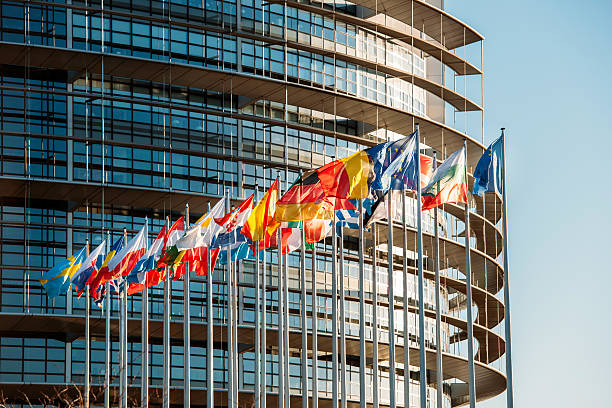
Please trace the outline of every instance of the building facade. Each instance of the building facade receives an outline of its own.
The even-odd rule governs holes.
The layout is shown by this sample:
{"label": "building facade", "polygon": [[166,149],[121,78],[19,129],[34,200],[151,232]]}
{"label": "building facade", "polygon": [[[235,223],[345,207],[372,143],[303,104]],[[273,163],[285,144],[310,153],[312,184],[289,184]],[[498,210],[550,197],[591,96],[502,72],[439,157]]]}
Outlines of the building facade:
{"label": "building facade", "polygon": [[[151,240],[167,220],[179,218],[188,202],[193,220],[227,191],[237,201],[279,177],[284,192],[303,170],[312,169],[366,147],[412,133],[419,123],[423,153],[444,159],[466,142],[469,171],[483,152],[482,35],[443,10],[443,2],[372,0],[317,2],[286,0],[119,0],[1,1],[0,76],[0,213],[0,396],[13,405],[42,404],[62,390],[82,389],[85,371],[84,300],[73,293],[49,300],[38,280],[42,273],[86,244],[137,232],[148,216]],[[437,406],[436,351],[441,350],[443,380],[442,407],[454,407],[468,403],[468,382],[464,206],[444,205],[435,226],[432,212],[424,213],[425,339],[419,339],[415,201],[407,195],[404,226],[401,206],[394,207],[393,273],[388,271],[388,221],[377,224],[365,233],[365,281],[360,283],[356,234],[347,230],[343,242],[343,263],[337,263],[346,290],[336,295],[332,290],[332,264],[337,260],[330,237],[317,244],[317,258],[306,253],[306,281],[299,278],[300,253],[287,256],[290,349],[279,358],[276,338],[279,270],[274,250],[268,253],[265,271],[268,336],[265,393],[276,404],[279,385],[279,364],[287,360],[291,405],[302,403],[301,314],[307,313],[308,336],[318,338],[318,349],[307,348],[309,392],[312,396],[313,356],[317,366],[316,399],[325,406],[332,404],[332,303],[343,298],[346,342],[346,402],[353,407],[361,401],[359,334],[363,323],[366,343],[366,404],[390,404],[390,372],[395,371],[395,403],[416,408],[423,397],[431,407]],[[502,212],[499,197],[486,195],[484,199],[469,196],[476,399],[482,401],[505,391],[504,360],[502,238],[499,225]],[[206,323],[211,321],[219,332],[226,330],[228,306],[225,268],[214,270],[213,316],[206,315],[206,277],[192,276],[189,297],[191,324],[191,404],[206,406]],[[255,264],[245,260],[238,268],[238,401],[228,405],[252,406],[256,371],[254,347],[255,309]],[[162,352],[163,286],[149,289],[149,349],[150,406],[161,406],[164,375]],[[184,284],[176,280],[171,287],[171,403],[182,406],[184,385],[183,324]],[[141,294],[128,297],[128,369],[130,405],[139,405],[141,373]],[[92,406],[104,406],[105,316],[92,303],[91,330]],[[227,406],[228,365],[227,342],[220,338],[214,344],[215,405]],[[117,405],[119,377],[118,298],[112,295],[111,401]],[[436,309],[434,274],[434,229],[440,233],[441,305]],[[427,348],[427,395],[420,396],[419,342]],[[394,331],[395,365],[390,370],[389,329]],[[365,315],[360,314],[360,284],[364,284]],[[436,313],[441,317],[441,340],[436,342]],[[307,289],[307,311],[301,308],[302,285]]]}

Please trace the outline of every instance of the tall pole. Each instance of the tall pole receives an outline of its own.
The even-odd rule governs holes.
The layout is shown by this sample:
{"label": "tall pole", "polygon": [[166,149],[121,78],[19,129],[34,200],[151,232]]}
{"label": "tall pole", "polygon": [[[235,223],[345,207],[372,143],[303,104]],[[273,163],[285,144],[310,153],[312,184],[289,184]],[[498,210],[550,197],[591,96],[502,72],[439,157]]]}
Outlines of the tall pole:
{"label": "tall pole", "polygon": [[347,401],[346,350],[346,335],[345,312],[345,288],[344,265],[344,248],[343,229],[341,227],[339,237],[340,243],[339,248],[340,254],[339,258],[340,262],[340,322],[341,320],[340,329],[340,346],[341,368],[341,392],[340,390],[341,400],[340,408],[347,408]]}
{"label": "tall pole", "polygon": [[[300,270],[301,306],[301,329],[302,333],[301,340],[301,376],[302,398],[302,408],[308,408],[308,377],[307,368],[308,364],[307,357],[308,350],[307,339],[307,326],[306,285],[305,262],[306,241],[305,234],[304,221],[302,218],[300,231],[301,237]],[[300,169],[299,175],[300,183],[300,197],[302,194],[302,173]]]}
{"label": "tall pole", "polygon": [[[213,304],[212,300],[213,294],[213,268],[211,264],[211,258],[210,247],[206,250],[207,256],[207,272],[208,276],[207,287],[207,294],[206,298],[207,302],[207,349],[206,348],[207,361],[206,365],[207,371],[206,380],[207,378],[207,407],[214,407],[214,353],[213,330],[214,326],[213,309]],[[211,209],[210,202],[208,202],[208,214],[210,214]]]}
{"label": "tall pole", "polygon": [[332,223],[332,293],[331,297],[332,301],[332,408],[338,408],[338,297],[338,292],[337,255],[337,242],[336,219],[336,215],[334,211]]}
{"label": "tall pole", "polygon": [[317,266],[316,267],[317,255],[316,243],[314,243],[312,251],[312,293],[311,297],[312,301],[312,408],[318,408],[318,330],[318,316],[316,280]]}
{"label": "tall pole", "polygon": [[396,384],[395,365],[396,361],[395,350],[395,330],[394,307],[394,283],[393,258],[393,225],[392,202],[392,189],[388,193],[388,207],[387,211],[388,215],[388,245],[387,249],[388,261],[388,295],[389,307],[388,311],[389,327],[389,367],[390,403],[389,408],[396,408]]}
{"label": "tall pole", "polygon": [[[233,325],[232,323],[234,318],[233,313],[233,307],[232,303],[233,297],[233,288],[231,268],[231,246],[228,246],[226,250],[227,256],[227,332],[227,348],[228,352],[227,356],[228,378],[228,386],[227,390],[228,396],[228,407],[238,406],[237,405],[233,398],[234,397],[233,392],[234,387],[233,383],[234,379],[234,367],[233,360],[234,356],[233,347]],[[230,213],[230,190],[226,188],[226,213]]]}
{"label": "tall pole", "polygon": [[372,359],[372,373],[373,371],[372,379],[373,385],[372,390],[373,408],[379,408],[379,367],[378,344],[378,294],[377,266],[378,264],[376,247],[378,238],[377,223],[372,223],[372,265],[371,273],[372,311],[372,342],[373,346]]}
{"label": "tall pole", "polygon": [[[438,219],[438,210],[437,206],[434,210],[434,220],[435,242],[434,248],[435,256],[435,296],[436,318],[435,334],[436,336],[436,373],[437,395],[437,408],[442,408],[443,390],[442,356],[441,323],[441,304],[440,297],[441,293],[440,272],[439,236]],[[433,161],[433,170],[437,169],[437,155],[434,150]]]}
{"label": "tall pole", "polygon": [[[91,354],[90,333],[90,292],[89,287],[87,284],[85,287],[85,303],[86,301],[85,310],[85,375],[84,404],[85,408],[89,408],[90,400],[90,358]],[[88,257],[89,255],[89,240],[87,237],[86,244],[86,251]]]}
{"label": "tall pole", "polygon": [[[255,251],[255,331],[254,329],[255,337],[255,396],[254,394],[255,402],[255,408],[260,408],[261,398],[260,372],[261,368],[261,356],[260,352],[261,347],[260,340],[261,333],[260,320],[261,306],[260,308],[261,298],[260,270],[259,255],[259,241],[254,241]],[[257,182],[255,188],[255,201],[257,202],[259,198],[259,190]],[[209,407],[213,407],[210,404]]]}
{"label": "tall pole", "polygon": [[422,206],[421,199],[422,195],[420,179],[420,139],[419,124],[416,124],[416,130],[417,134],[416,141],[417,161],[416,159],[417,169],[417,242],[418,264],[418,288],[419,310],[419,346],[420,398],[420,408],[427,408],[427,386],[426,363],[425,340],[424,294],[423,260],[422,229]]}
{"label": "tall pole", "polygon": [[409,303],[408,294],[408,272],[407,261],[408,257],[407,248],[407,237],[406,214],[406,191],[402,189],[401,194],[402,215],[403,249],[403,262],[402,266],[403,282],[403,309],[404,325],[404,406],[408,408],[410,399],[410,344],[409,321],[409,316],[408,307]]}
{"label": "tall pole", "polygon": [[277,231],[278,255],[278,311],[278,339],[277,337],[278,345],[278,370],[279,374],[278,379],[278,408],[284,408],[285,399],[284,364],[282,360],[284,355],[284,332],[283,325],[284,327],[283,306],[283,281],[282,277],[283,267],[282,244],[282,229],[280,226]]}
{"label": "tall pole", "polygon": [[366,356],[365,333],[365,322],[366,318],[364,293],[365,289],[364,256],[364,248],[363,241],[364,237],[363,230],[363,199],[359,199],[359,238],[358,243],[359,265],[359,315],[360,359],[360,370],[359,374],[360,384],[360,408],[366,408]]}
{"label": "tall pole", "polygon": [[[467,316],[468,342],[468,363],[469,373],[468,384],[470,408],[475,408],[476,399],[475,388],[474,357],[473,342],[473,328],[472,305],[472,290],[471,285],[472,281],[471,274],[470,238],[469,206],[468,202],[465,205],[465,239],[466,273]],[[465,169],[465,180],[467,180],[467,152],[466,141],[464,141],[464,148],[466,168]]]}
{"label": "tall pole", "polygon": [[289,330],[290,330],[289,319],[289,295],[288,262],[289,254],[285,254],[283,265],[284,270],[283,277],[284,282],[283,285],[284,295],[283,299],[284,303],[283,310],[284,308],[284,320],[285,318],[284,327],[284,355],[283,362],[285,366],[284,369],[285,393],[285,406],[290,408],[290,369],[289,365],[290,353]]}
{"label": "tall pole", "polygon": [[[122,334],[121,339],[122,349],[121,347],[123,367],[121,374],[123,387],[121,406],[127,408],[128,404],[128,353],[127,330],[127,283],[125,278],[121,278],[124,284],[123,289],[120,294],[121,300],[121,316]],[[127,232],[124,227],[124,239],[127,244]]]}
{"label": "tall pole", "polygon": [[[169,265],[164,267],[165,277],[164,281],[163,318],[163,408],[170,408],[170,375],[171,371],[170,366],[171,362],[170,357],[170,319],[171,297],[171,288],[170,269]],[[169,218],[166,219],[167,230],[169,230],[170,226]]]}
{"label": "tall pole", "polygon": [[[184,316],[183,322],[184,346],[184,399],[183,406],[189,408],[190,406],[190,389],[191,391],[190,382],[190,266],[187,261],[185,264],[185,271],[183,279]],[[189,228],[189,205],[186,203],[185,210],[185,229]]]}
{"label": "tall pole", "polygon": [[[105,301],[104,299],[105,307],[105,393],[104,397],[105,399],[104,408],[110,408],[110,389],[111,367],[111,344],[110,329],[111,301],[110,286],[108,282],[105,285]],[[111,246],[110,243],[110,231],[107,231],[107,251],[110,251]]]}
{"label": "tall pole", "polygon": [[507,408],[513,408],[513,391],[512,368],[511,345],[510,299],[509,284],[508,274],[509,270],[508,236],[507,223],[507,204],[506,200],[507,190],[505,169],[506,165],[505,132],[505,128],[501,128],[502,150],[502,164],[501,168],[502,174],[502,207],[503,215],[502,219],[503,239],[504,265],[504,310],[506,362],[507,389],[506,393],[507,397]]}
{"label": "tall pole", "polygon": [[[142,408],[148,408],[149,370],[149,350],[148,327],[148,287],[145,279],[144,289],[142,293],[142,308],[141,312],[142,342],[141,340],[142,352],[141,358],[142,364],[141,373],[141,404]],[[148,234],[145,238],[148,246]],[[148,225],[148,219],[144,222]],[[146,232],[148,233],[148,227]]]}
{"label": "tall pole", "polygon": [[[263,256],[262,267],[262,273],[261,288],[263,300],[262,304],[261,317],[261,364],[260,368],[261,382],[261,407],[267,408],[267,385],[266,387],[267,380],[266,375],[267,377],[267,304],[266,273],[267,269],[266,258],[266,252],[264,248],[262,251]],[[265,182],[265,168],[264,170],[264,184]],[[277,192],[277,197],[279,196]]]}

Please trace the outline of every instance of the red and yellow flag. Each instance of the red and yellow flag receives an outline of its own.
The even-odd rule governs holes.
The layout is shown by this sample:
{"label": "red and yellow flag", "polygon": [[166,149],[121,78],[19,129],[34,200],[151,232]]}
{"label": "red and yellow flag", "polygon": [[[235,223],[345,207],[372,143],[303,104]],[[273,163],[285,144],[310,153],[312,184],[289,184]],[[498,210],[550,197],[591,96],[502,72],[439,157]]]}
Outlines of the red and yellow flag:
{"label": "red and yellow flag", "polygon": [[278,195],[277,180],[275,180],[268,190],[253,210],[241,230],[242,234],[248,237],[251,241],[255,242],[264,239],[265,233],[269,227],[275,224],[274,215],[275,217]]}
{"label": "red and yellow flag", "polygon": [[370,157],[366,151],[361,150],[348,157],[331,162],[316,170],[318,174],[320,182],[326,196],[342,199],[354,199],[367,198],[369,194],[369,190],[368,179],[372,166],[370,162]]}

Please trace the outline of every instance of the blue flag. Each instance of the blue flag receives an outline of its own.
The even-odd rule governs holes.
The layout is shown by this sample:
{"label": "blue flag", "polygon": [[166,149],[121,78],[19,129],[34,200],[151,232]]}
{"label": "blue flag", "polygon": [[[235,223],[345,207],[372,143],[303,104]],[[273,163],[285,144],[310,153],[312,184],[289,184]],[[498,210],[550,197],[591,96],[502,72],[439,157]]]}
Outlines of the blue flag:
{"label": "blue flag", "polygon": [[385,193],[390,190],[394,190],[411,189],[416,190],[418,180],[416,159],[419,157],[416,151],[416,140],[417,134],[415,132],[407,137],[391,142],[381,144],[368,149],[368,153],[373,160],[373,167],[374,179],[371,184],[371,191],[381,191]]}
{"label": "blue flag", "polygon": [[78,253],[65,259],[59,264],[55,266],[50,270],[44,273],[41,279],[39,279],[48,297],[52,298],[65,293],[69,290],[71,283],[71,279],[86,258],[86,247],[83,247]]}
{"label": "blue flag", "polygon": [[502,166],[502,138],[500,137],[490,145],[479,160],[473,175],[474,175],[473,194],[482,197],[482,194],[486,192],[495,192],[501,194],[503,193]]}

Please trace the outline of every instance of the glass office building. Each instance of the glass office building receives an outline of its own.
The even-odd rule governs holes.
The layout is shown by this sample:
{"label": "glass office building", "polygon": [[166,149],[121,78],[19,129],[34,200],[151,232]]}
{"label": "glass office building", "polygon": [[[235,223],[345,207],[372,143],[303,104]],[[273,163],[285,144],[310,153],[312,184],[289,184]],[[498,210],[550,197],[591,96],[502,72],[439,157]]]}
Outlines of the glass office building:
{"label": "glass office building", "polygon": [[[49,300],[38,280],[42,273],[86,245],[137,233],[147,216],[151,241],[167,220],[179,218],[188,202],[194,220],[227,191],[238,202],[279,176],[282,192],[304,171],[383,141],[409,135],[419,123],[423,153],[444,159],[467,142],[468,170],[472,170],[483,151],[482,35],[446,12],[442,1],[406,0],[305,1],[287,0],[109,0],[17,1],[1,0],[0,65],[0,391],[10,405],[42,404],[62,390],[82,389],[85,371],[84,300],[73,293]],[[423,397],[432,408],[437,405],[436,351],[442,351],[443,408],[468,403],[468,382],[464,206],[445,205],[435,226],[432,212],[424,216],[425,338],[419,340],[415,206],[411,194],[406,199],[406,225],[402,226],[401,208],[394,209],[393,274],[388,271],[387,219],[366,231],[365,282],[359,282],[357,234],[347,230],[344,239],[344,263],[338,266],[346,291],[332,293],[332,264],[336,259],[330,237],[316,245],[316,297],[312,290],[312,252],[306,253],[306,282],[299,278],[300,252],[288,255],[289,385],[292,405],[301,404],[302,388],[301,354],[307,353],[309,379],[316,353],[318,403],[332,406],[332,303],[344,297],[346,345],[346,402],[352,406],[360,401],[359,323],[366,325],[366,404],[390,404],[390,372],[395,372],[396,405],[415,407]],[[476,399],[481,402],[505,391],[504,359],[502,238],[500,230],[501,202],[497,196],[469,197]],[[206,322],[213,321],[215,329],[224,332],[228,317],[225,269],[214,270],[213,316],[206,316],[206,278],[191,276],[191,405],[206,406]],[[229,405],[252,405],[256,373],[254,346],[255,308],[255,264],[244,260],[238,268],[238,402]],[[265,270],[268,335],[265,391],[270,405],[278,393],[280,361],[276,339],[279,274],[275,251],[269,251]],[[163,375],[162,342],[163,286],[149,289],[150,406],[161,406]],[[183,325],[183,282],[174,281],[171,292],[171,403],[182,406],[184,384]],[[130,404],[139,405],[141,373],[141,294],[128,297],[128,369]],[[91,333],[92,406],[104,406],[105,316],[92,302]],[[215,405],[227,405],[228,363],[227,344],[221,339],[214,343]],[[111,400],[118,404],[118,298],[113,294],[111,328],[112,341]],[[435,228],[440,233],[441,307],[436,310],[433,249]],[[427,395],[419,395],[419,342],[427,348]],[[307,313],[308,335],[318,337],[318,349],[301,350],[301,313]],[[391,368],[388,330],[393,329],[397,355]],[[360,314],[359,284],[365,284],[365,315]],[[441,342],[435,340],[436,313],[442,324]],[[307,311],[301,307],[301,286],[307,286]],[[403,230],[408,254],[404,274]]]}

